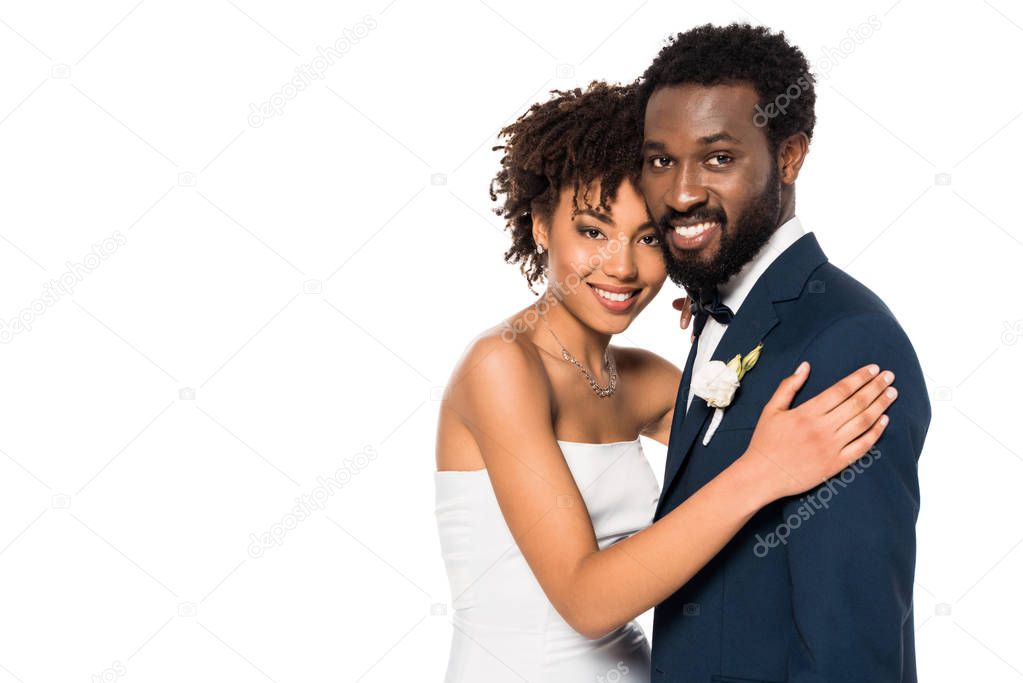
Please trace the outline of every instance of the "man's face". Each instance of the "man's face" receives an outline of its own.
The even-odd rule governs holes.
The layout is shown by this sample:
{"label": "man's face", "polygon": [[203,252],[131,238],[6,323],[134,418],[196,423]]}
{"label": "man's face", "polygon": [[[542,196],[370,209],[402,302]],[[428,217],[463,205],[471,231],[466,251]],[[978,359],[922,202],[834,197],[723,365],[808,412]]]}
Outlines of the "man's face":
{"label": "man's face", "polygon": [[778,164],[764,129],[755,125],[754,116],[760,98],[749,84],[704,86],[687,84],[659,88],[650,96],[645,113],[642,175],[640,185],[646,204],[661,234],[668,273],[672,280],[694,293],[726,281],[752,259],[780,224],[781,188]]}

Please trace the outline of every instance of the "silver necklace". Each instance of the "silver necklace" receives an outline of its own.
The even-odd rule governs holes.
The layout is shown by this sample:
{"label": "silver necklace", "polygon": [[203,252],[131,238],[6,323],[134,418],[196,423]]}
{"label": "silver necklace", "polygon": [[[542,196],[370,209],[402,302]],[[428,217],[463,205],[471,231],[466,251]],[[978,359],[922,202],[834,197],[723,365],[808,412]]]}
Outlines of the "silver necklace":
{"label": "silver necklace", "polygon": [[550,326],[544,314],[537,305],[538,301],[534,307],[547,329],[561,348],[563,359],[577,367],[587,380],[595,394],[601,398],[609,397],[614,394],[617,387],[617,370],[615,361],[607,348],[604,353],[604,364],[609,373],[609,382],[607,387],[602,387],[592,373],[573,356],[568,351]]}

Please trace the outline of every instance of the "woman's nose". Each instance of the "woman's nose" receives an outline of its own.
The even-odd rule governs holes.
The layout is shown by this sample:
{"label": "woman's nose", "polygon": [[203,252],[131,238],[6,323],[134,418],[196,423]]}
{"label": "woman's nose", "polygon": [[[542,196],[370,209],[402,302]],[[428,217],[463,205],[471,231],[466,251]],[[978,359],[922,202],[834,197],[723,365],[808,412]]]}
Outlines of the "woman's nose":
{"label": "woman's nose", "polygon": [[614,254],[610,254],[604,263],[603,269],[606,274],[621,280],[629,280],[635,278],[638,271],[633,252],[627,243],[619,247]]}

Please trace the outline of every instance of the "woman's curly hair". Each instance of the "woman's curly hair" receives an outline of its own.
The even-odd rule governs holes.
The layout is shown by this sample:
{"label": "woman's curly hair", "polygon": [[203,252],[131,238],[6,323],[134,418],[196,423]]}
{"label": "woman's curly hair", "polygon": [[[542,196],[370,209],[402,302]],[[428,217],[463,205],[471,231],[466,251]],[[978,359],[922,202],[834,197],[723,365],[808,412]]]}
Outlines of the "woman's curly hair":
{"label": "woman's curly hair", "polygon": [[[555,210],[563,188],[573,187],[573,216],[580,211],[579,194],[588,206],[608,211],[622,181],[626,179],[638,184],[641,162],[642,125],[635,105],[636,83],[620,85],[594,80],[586,89],[552,90],[554,97],[545,102],[536,103],[513,123],[503,128],[498,135],[508,141],[492,150],[504,150],[500,170],[490,183],[490,198],[496,202],[499,194],[504,196],[504,203],[493,210],[505,219],[514,242],[504,255],[506,262],[518,264],[532,292],[532,284],[543,277],[546,255],[538,255],[532,233],[532,216],[549,221]],[[600,197],[595,205],[588,198],[591,182],[600,181]]]}

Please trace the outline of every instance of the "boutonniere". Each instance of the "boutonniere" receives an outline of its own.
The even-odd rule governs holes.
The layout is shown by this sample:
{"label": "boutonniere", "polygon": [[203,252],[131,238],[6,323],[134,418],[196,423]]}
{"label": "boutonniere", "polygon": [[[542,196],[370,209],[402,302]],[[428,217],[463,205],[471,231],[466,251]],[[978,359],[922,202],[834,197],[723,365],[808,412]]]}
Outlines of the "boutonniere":
{"label": "boutonniere", "polygon": [[715,408],[714,415],[702,442],[703,446],[707,446],[723,417],[725,408],[730,406],[743,377],[756,363],[759,358],[763,343],[759,343],[754,349],[744,356],[739,353],[727,363],[717,360],[709,361],[695,373],[692,382],[694,395],[706,400],[709,407]]}

